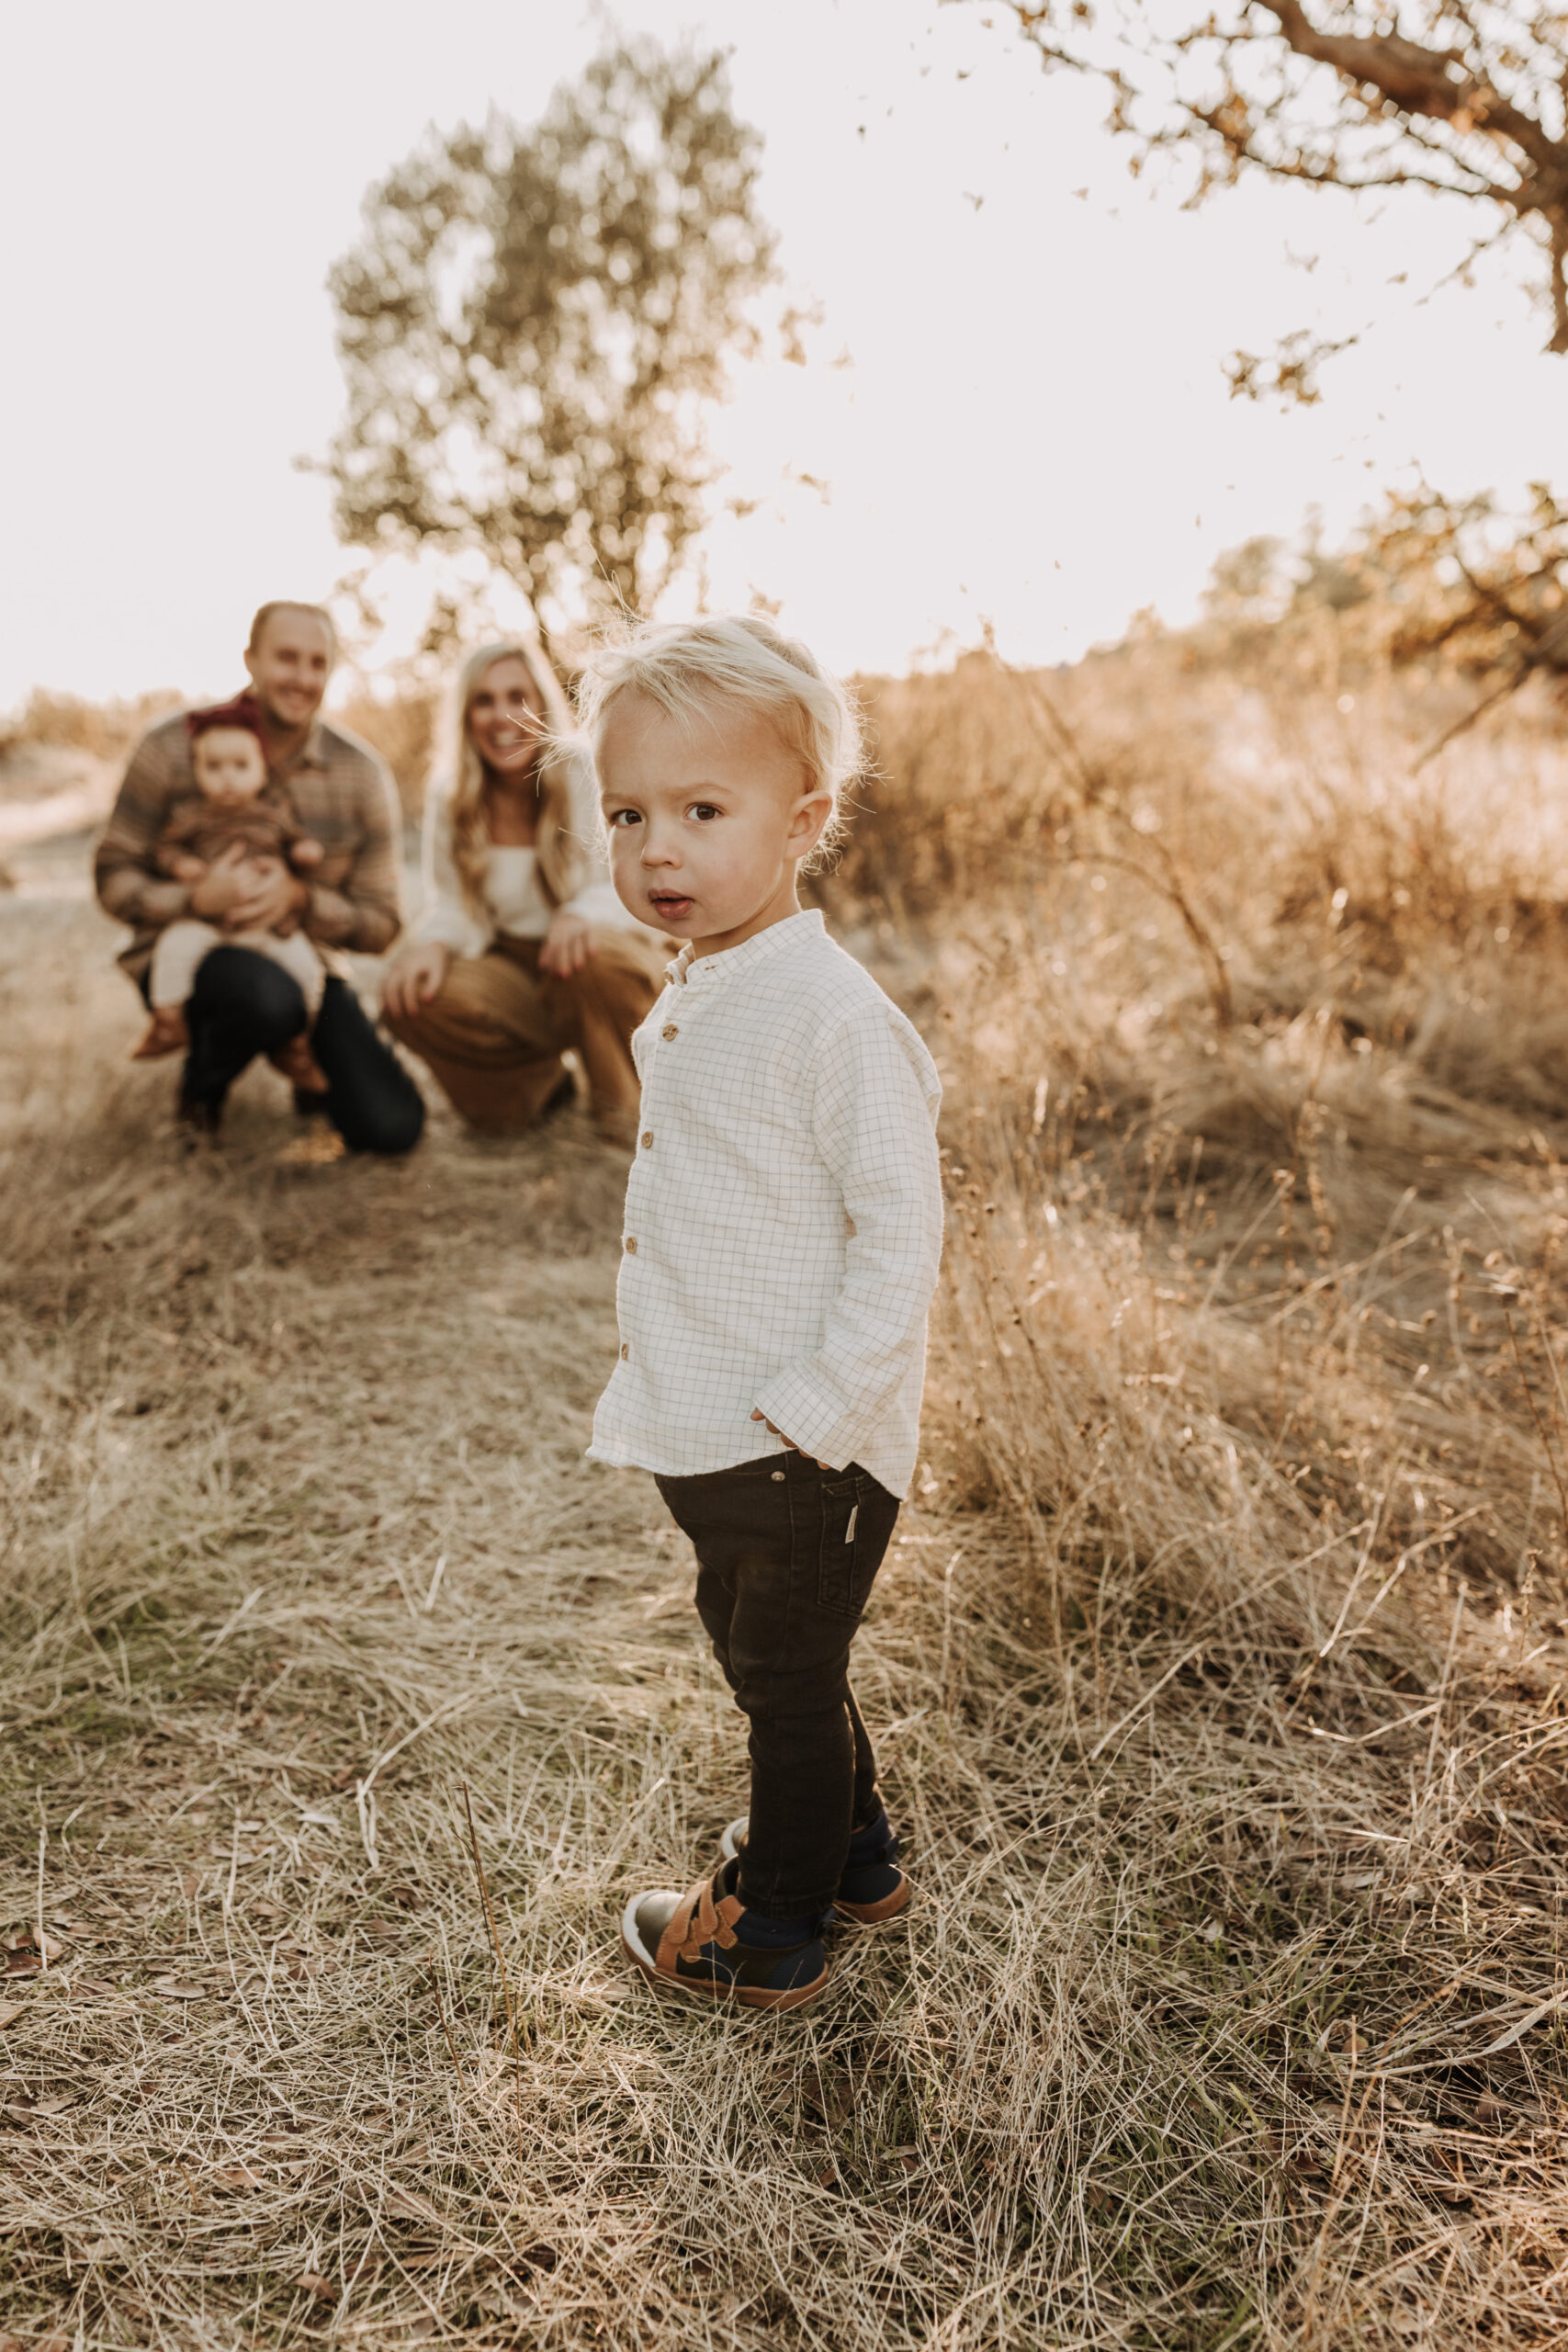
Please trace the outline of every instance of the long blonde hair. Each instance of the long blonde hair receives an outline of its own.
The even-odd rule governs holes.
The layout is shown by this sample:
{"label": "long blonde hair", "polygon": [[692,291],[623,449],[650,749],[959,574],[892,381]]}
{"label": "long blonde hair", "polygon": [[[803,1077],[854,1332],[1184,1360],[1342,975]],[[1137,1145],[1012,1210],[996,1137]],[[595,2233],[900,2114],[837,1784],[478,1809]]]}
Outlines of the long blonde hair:
{"label": "long blonde hair", "polygon": [[525,639],[496,641],[478,648],[465,659],[455,681],[450,715],[450,818],[453,861],[468,910],[483,920],[490,838],[485,818],[486,768],[468,729],[468,712],[483,676],[500,662],[513,657],[523,662],[542,707],[539,746],[532,773],[539,803],[536,848],[538,875],[550,903],[558,905],[574,895],[577,852],[570,831],[568,766],[572,753],[562,742],[574,732],[570,707],[541,646]]}

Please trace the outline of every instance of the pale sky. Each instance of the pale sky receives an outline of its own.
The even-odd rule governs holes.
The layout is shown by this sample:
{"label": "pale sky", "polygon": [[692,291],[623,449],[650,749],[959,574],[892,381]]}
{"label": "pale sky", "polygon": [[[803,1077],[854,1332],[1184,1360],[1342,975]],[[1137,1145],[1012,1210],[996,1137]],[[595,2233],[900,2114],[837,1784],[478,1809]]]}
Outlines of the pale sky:
{"label": "pale sky", "polygon": [[[810,368],[748,368],[714,435],[733,472],[719,492],[763,501],[744,522],[721,514],[705,539],[709,603],[744,605],[757,590],[839,667],[891,669],[976,638],[987,620],[1014,658],[1063,661],[1119,632],[1137,607],[1189,617],[1216,552],[1256,532],[1292,533],[1314,503],[1337,534],[1376,492],[1419,469],[1458,494],[1562,473],[1568,361],[1547,359],[1515,266],[1488,265],[1474,290],[1439,287],[1474,222],[1416,196],[1381,208],[1253,185],[1184,214],[1171,191],[1129,180],[1097,89],[1041,73],[996,8],[879,0],[625,0],[615,21],[670,40],[685,28],[730,46],[737,107],[765,136],[762,195],[790,283],[826,312]],[[0,39],[0,284],[7,334],[0,383],[0,710],[39,684],[93,695],[230,687],[249,610],[265,597],[325,595],[344,570],[325,485],[293,464],[325,448],[343,403],[324,276],[357,233],[361,195],[425,130],[501,109],[527,119],[602,41],[605,12],[536,1],[275,0],[265,10],[221,0],[89,0],[76,8],[9,9]],[[1327,372],[1320,407],[1285,414],[1229,401],[1222,357],[1314,323],[1371,331]]]}

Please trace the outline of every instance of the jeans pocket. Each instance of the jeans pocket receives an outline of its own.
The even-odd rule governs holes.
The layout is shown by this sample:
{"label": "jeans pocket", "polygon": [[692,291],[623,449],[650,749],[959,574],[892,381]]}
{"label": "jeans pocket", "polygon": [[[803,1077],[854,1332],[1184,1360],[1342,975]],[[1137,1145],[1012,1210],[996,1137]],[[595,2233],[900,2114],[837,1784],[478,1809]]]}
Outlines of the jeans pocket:
{"label": "jeans pocket", "polygon": [[818,1590],[819,1606],[835,1614],[858,1619],[865,1607],[897,1515],[898,1503],[869,1473],[856,1469],[841,1476],[825,1478],[822,1483]]}

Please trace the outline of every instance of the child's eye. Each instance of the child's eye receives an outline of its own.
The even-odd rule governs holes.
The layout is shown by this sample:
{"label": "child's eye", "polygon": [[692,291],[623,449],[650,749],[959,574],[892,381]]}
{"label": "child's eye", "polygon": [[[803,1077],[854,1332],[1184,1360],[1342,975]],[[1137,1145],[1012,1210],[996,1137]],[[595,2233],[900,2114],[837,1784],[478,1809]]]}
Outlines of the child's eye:
{"label": "child's eye", "polygon": [[607,827],[612,830],[627,829],[640,821],[639,812],[629,808],[620,808],[608,813],[605,820]]}
{"label": "child's eye", "polygon": [[722,812],[712,804],[699,802],[692,805],[688,813],[701,821],[706,821],[720,816]]}

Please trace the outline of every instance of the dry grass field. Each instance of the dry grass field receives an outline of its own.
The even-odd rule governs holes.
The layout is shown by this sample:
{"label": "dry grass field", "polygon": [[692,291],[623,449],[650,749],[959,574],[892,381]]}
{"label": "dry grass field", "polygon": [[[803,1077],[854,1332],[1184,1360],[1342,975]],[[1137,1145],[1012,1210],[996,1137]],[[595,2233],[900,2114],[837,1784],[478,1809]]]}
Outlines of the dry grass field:
{"label": "dry grass field", "polygon": [[920,1021],[944,1068],[950,1225],[920,1478],[862,1637],[860,1679],[920,1891],[905,1924],[842,1939],[829,1996],[778,2021],[663,2006],[621,1965],[615,1928],[626,1894],[707,1856],[743,1797],[741,1728],[696,1637],[686,1555],[647,1481],[581,1459],[611,1342],[620,1171],[572,1117],[517,1148],[474,1144],[441,1114],[407,1164],[291,1164],[276,1081],[246,1079],[221,1152],[182,1158],[167,1124],[168,1077],[124,1062],[138,1021],[70,843],[18,853],[0,918],[2,1486],[0,2336],[7,2350],[442,2344],[651,2352],[966,2352],[966,2347],[1539,2347],[1568,2341],[1568,1979],[1562,1964],[1568,1741],[1562,1242],[1568,1234],[1568,782],[1549,714],[1524,714],[1409,780],[1432,707],[1387,682],[1254,681],[1199,672],[1158,642],[1050,685],[974,663],[878,695],[881,771],[828,910]]}

